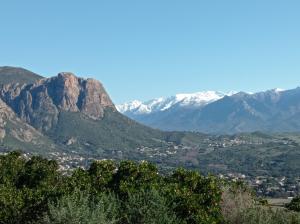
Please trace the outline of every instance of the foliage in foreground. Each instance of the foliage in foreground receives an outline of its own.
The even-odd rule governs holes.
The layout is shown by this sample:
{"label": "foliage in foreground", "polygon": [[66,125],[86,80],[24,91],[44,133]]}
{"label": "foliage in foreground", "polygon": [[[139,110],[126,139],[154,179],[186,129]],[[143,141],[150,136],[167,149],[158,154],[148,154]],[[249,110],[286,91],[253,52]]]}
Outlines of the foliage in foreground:
{"label": "foliage in foreground", "polygon": [[231,184],[230,186],[226,186],[223,190],[222,211],[224,218],[227,223],[234,224],[300,224],[300,213],[291,212],[283,208],[277,208],[271,207],[264,201],[258,200],[250,189],[244,185],[236,184]]}
{"label": "foliage in foreground", "polygon": [[238,223],[245,224],[299,224],[300,222],[300,214],[298,213],[292,213],[287,211],[283,209],[277,209],[259,206],[254,207],[244,211],[241,215],[241,221]]}
{"label": "foliage in foreground", "polygon": [[[147,162],[136,163],[129,161],[124,161],[118,164],[110,160],[93,162],[88,170],[77,169],[69,176],[62,175],[58,170],[57,162],[47,160],[40,157],[33,157],[27,161],[19,152],[13,152],[6,155],[0,156],[0,224],[27,224],[31,223],[40,224],[128,224],[152,224],[156,223],[165,224],[228,224],[300,224],[300,213],[288,211],[284,209],[276,209],[261,205],[248,188],[240,184],[222,184],[213,176],[203,176],[196,172],[183,169],[178,169],[168,176],[163,176],[158,173],[157,167]],[[299,198],[295,198],[287,208],[296,211],[299,207]]]}
{"label": "foliage in foreground", "polygon": [[105,194],[98,198],[97,202],[90,199],[90,195],[84,192],[75,192],[69,195],[65,195],[56,203],[50,202],[48,211],[44,217],[40,222],[48,224],[72,224],[76,223],[85,224],[113,224],[117,223],[117,219],[116,215],[118,212],[118,201],[113,195]]}
{"label": "foliage in foreground", "polygon": [[192,223],[224,223],[220,205],[222,193],[216,178],[212,176],[205,177],[196,172],[179,169],[168,176],[163,176],[158,173],[157,167],[146,162],[137,164],[130,161],[124,161],[119,164],[109,160],[94,162],[88,170],[77,169],[71,176],[65,176],[58,172],[58,166],[56,162],[37,157],[33,157],[29,160],[24,159],[19,153],[15,152],[0,157],[0,223],[6,224],[31,223],[118,223]]}

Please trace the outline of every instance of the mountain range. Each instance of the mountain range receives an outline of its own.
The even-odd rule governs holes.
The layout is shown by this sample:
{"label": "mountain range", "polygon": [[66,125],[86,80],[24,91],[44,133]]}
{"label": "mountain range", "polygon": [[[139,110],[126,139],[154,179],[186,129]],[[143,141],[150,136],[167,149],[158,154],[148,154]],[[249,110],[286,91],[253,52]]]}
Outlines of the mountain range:
{"label": "mountain range", "polygon": [[300,131],[300,88],[289,90],[274,89],[262,92],[254,93],[236,92],[224,93],[212,91],[202,92],[191,94],[178,94],[172,97],[163,97],[145,102],[135,101],[116,106],[118,110],[125,115],[139,122],[152,127],[170,131],[193,131],[218,134],[231,134],[235,133],[260,131],[267,132],[289,132]]}
{"label": "mountain range", "polygon": [[294,182],[300,171],[299,161],[300,157],[300,135],[296,133],[287,133],[275,134],[258,132],[229,135],[213,135],[196,132],[163,131],[146,126],[129,118],[117,110],[124,112],[131,110],[135,116],[151,120],[155,118],[156,123],[155,127],[169,127],[164,129],[191,130],[199,130],[207,132],[234,132],[255,130],[290,131],[299,130],[300,104],[299,105],[300,88],[286,91],[274,90],[254,94],[209,92],[192,94],[182,94],[169,98],[162,98],[145,103],[137,102],[120,106],[115,106],[102,84],[98,80],[81,78],[70,72],[62,72],[55,76],[47,78],[22,68],[10,67],[0,67],[0,154],[12,150],[21,150],[28,156],[35,154],[58,160],[62,170],[68,170],[79,166],[86,167],[89,162],[95,159],[112,159],[121,160],[128,159],[137,161],[146,160],[159,165],[165,173],[177,167],[183,167],[199,170],[205,173],[209,172],[226,174],[231,173],[244,174],[250,177],[263,175],[276,176],[287,176]]}
{"label": "mountain range", "polygon": [[151,100],[146,102],[142,102],[137,100],[119,105],[117,105],[117,109],[122,113],[129,113],[138,115],[147,114],[152,114],[157,112],[161,112],[178,107],[185,107],[190,108],[195,107],[199,108],[222,98],[226,95],[231,95],[235,92],[231,92],[227,94],[221,92],[209,91],[206,92],[200,92],[192,94],[178,94],[174,96],[168,97],[162,97]]}

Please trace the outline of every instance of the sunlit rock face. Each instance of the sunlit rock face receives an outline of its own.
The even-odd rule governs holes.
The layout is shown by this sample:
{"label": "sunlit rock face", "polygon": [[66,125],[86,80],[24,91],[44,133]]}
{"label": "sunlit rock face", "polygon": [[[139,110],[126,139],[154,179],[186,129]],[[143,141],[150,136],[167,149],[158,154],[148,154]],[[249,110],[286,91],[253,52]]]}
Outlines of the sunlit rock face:
{"label": "sunlit rock face", "polygon": [[113,103],[100,82],[96,80],[79,78],[73,74],[68,72],[60,73],[55,77],[42,79],[37,81],[33,84],[23,85],[22,86],[6,85],[1,89],[1,97],[18,115],[21,119],[29,123],[39,130],[46,131],[50,130],[56,123],[60,112],[64,111],[73,112],[79,112],[93,119],[99,119],[103,118],[105,109],[108,108],[115,110],[115,107]]}

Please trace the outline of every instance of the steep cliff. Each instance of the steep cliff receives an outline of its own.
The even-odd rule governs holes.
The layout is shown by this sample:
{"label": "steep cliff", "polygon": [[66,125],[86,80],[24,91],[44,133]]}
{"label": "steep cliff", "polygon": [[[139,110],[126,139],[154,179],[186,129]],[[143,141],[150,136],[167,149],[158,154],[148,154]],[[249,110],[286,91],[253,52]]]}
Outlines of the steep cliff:
{"label": "steep cliff", "polygon": [[60,73],[55,77],[41,79],[32,84],[22,85],[10,84],[4,85],[0,92],[1,97],[18,115],[21,119],[30,124],[39,130],[43,131],[47,131],[57,124],[58,117],[60,112],[80,112],[92,119],[99,119],[103,118],[105,109],[110,108],[115,111],[115,107],[105,90],[100,82],[96,80],[79,78],[71,73]]}
{"label": "steep cliff", "polygon": [[[126,151],[126,149],[134,150],[139,147],[146,146],[160,146],[166,143],[163,138],[162,132],[144,126],[126,117],[118,112],[109,96],[101,83],[97,80],[80,78],[71,73],[67,72],[59,73],[57,76],[49,78],[39,78],[32,82],[19,82],[25,79],[22,72],[17,72],[14,68],[10,74],[21,74],[15,77],[14,82],[2,84],[0,90],[0,98],[4,108],[10,111],[5,114],[11,115],[21,123],[16,123],[15,127],[20,127],[26,125],[32,132],[32,136],[40,135],[40,138],[31,138],[29,132],[22,131],[18,133],[24,133],[23,139],[31,142],[35,139],[43,139],[41,145],[63,151],[68,153],[73,152],[79,152],[86,155],[91,154],[100,156],[109,155],[117,150]],[[13,138],[12,142],[16,142],[18,138]],[[1,135],[6,135],[6,128]],[[55,145],[53,148],[52,141]]]}

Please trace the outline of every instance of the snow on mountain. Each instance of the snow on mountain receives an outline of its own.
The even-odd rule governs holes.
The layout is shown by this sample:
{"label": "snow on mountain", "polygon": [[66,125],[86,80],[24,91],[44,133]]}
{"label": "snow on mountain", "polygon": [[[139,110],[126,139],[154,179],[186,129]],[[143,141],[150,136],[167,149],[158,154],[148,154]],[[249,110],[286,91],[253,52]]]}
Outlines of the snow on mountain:
{"label": "snow on mountain", "polygon": [[125,113],[138,114],[148,114],[161,111],[164,111],[176,106],[185,107],[201,107],[218,100],[226,96],[231,96],[237,92],[230,92],[225,94],[225,93],[213,91],[206,91],[204,92],[200,92],[188,94],[176,94],[175,96],[167,97],[162,97],[151,100],[146,102],[142,102],[137,100],[119,105],[117,105],[117,109],[122,113],[127,114]]}
{"label": "snow on mountain", "polygon": [[278,93],[286,91],[284,90],[286,89],[276,88],[274,89],[273,90],[273,91]]}
{"label": "snow on mountain", "polygon": [[211,91],[188,94],[180,94],[170,97],[163,97],[145,102],[136,101],[118,106],[119,111],[123,113],[130,118],[150,127],[168,131],[197,131],[205,133],[234,133],[260,131],[288,131],[300,130],[300,88],[285,90],[277,88],[253,93],[247,92],[234,92],[226,93]]}

